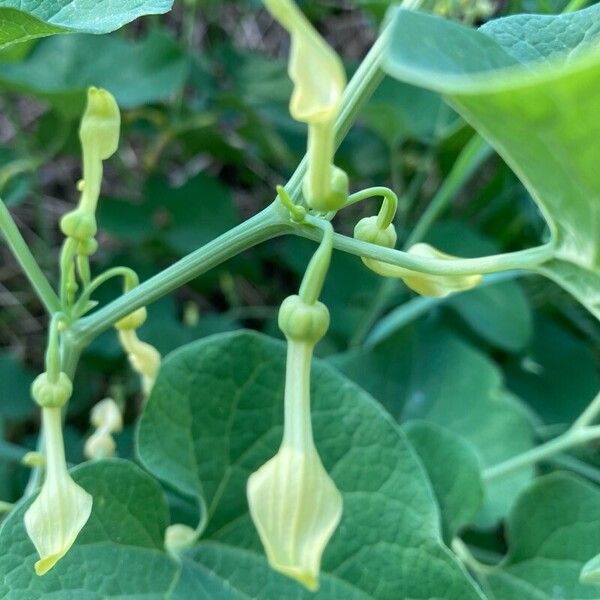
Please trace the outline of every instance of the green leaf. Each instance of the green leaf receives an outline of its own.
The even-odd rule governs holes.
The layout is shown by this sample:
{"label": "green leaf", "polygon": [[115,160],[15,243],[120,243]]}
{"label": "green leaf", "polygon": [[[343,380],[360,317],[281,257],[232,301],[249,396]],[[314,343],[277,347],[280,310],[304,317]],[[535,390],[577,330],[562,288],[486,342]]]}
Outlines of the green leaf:
{"label": "green leaf", "polygon": [[0,75],[0,84],[4,89],[26,92],[50,101],[62,112],[72,116],[78,116],[84,106],[87,87],[93,85],[108,89],[115,97],[122,108],[130,108],[168,99],[180,90],[184,84],[189,68],[188,60],[175,39],[165,32],[154,29],[144,39],[132,41],[118,36],[100,36],[76,35],[54,38],[41,41],[26,59],[19,63],[3,65]]}
{"label": "green leaf", "polygon": [[531,309],[525,294],[517,282],[513,281],[505,281],[492,285],[473,289],[461,294],[453,295],[448,298],[447,305],[454,309],[468,325],[485,339],[499,348],[513,352],[523,349],[531,338],[533,325]]}
{"label": "green leaf", "polygon": [[[408,139],[415,139],[423,142],[432,143],[444,138],[453,123],[459,119],[455,113],[444,103],[439,95],[417,87],[408,85],[386,78],[378,88],[362,112],[361,119],[393,148],[397,144]],[[420,107],[418,111],[414,110],[416,106]]]}
{"label": "green leaf", "polygon": [[509,555],[499,567],[486,572],[485,579],[493,600],[548,600],[560,598],[598,599],[598,588],[579,583],[580,569],[600,550],[600,491],[595,487],[565,474],[553,474],[538,479],[520,497],[508,519],[507,532],[509,543]]}
{"label": "green leaf", "polygon": [[[402,432],[371,398],[324,363],[315,360],[313,371],[313,421],[316,443],[324,464],[344,496],[344,517],[325,553],[323,565],[323,590],[317,598],[345,597],[351,587],[355,597],[401,598],[426,596],[463,599],[480,597],[467,576],[441,542],[437,508],[426,478]],[[140,422],[138,437],[139,457],[152,473],[182,493],[199,499],[206,509],[205,536],[226,546],[237,546],[262,556],[262,549],[247,512],[245,487],[248,476],[274,454],[281,440],[285,357],[285,345],[250,331],[217,336],[186,346],[166,357]],[[234,550],[214,548],[211,554],[202,543],[193,555],[202,567],[253,598],[262,575],[236,567]],[[328,575],[335,579],[330,588]]]}
{"label": "green leaf", "polygon": [[596,142],[600,137],[600,53],[598,49],[600,4],[579,12],[555,16],[520,15],[496,20],[476,31],[432,16],[403,10],[397,11],[386,63],[386,71],[403,81],[441,92],[452,106],[490,142],[524,183],[546,219],[556,244],[555,261],[540,270],[573,294],[596,316],[600,319],[600,169],[600,148]]}
{"label": "green leaf", "polygon": [[105,0],[90,2],[75,2],[71,0],[47,0],[43,2],[34,2],[24,3],[20,0],[0,0],[0,49],[19,42],[60,33],[78,32],[100,34],[110,32],[143,15],[164,13],[171,10],[173,0],[127,0],[116,3]]}
{"label": "green leaf", "polygon": [[[445,305],[457,312],[473,331],[495,346],[512,352],[522,349],[530,340],[532,333],[532,317],[530,305],[518,282],[507,280],[488,286],[481,286],[459,294],[450,295],[445,301]],[[453,255],[471,257],[498,253],[502,250],[492,241],[458,223],[446,222],[437,225],[425,239],[431,245]]]}
{"label": "green leaf", "polygon": [[422,421],[411,421],[404,428],[405,433],[418,454],[427,472],[441,510],[442,524],[445,539],[449,544],[461,528],[473,521],[482,505],[484,490],[481,478],[479,458],[470,445],[446,428]]}
{"label": "green leaf", "polygon": [[598,361],[593,344],[587,345],[567,328],[559,323],[539,317],[536,323],[535,332],[531,344],[522,355],[514,358],[507,365],[506,372],[509,388],[530,405],[546,424],[570,425],[582,412],[600,389],[600,374],[598,370]]}
{"label": "green leaf", "polygon": [[[308,592],[296,583],[271,569],[264,558],[255,552],[212,541],[207,541],[200,544],[186,554],[181,582],[182,599],[189,598],[191,593],[198,594],[193,596],[210,599],[223,596],[226,589],[226,598],[245,600],[250,598],[295,600],[317,598],[325,599],[340,598],[351,600],[368,600],[373,597],[346,582],[328,574],[323,574],[320,579],[320,586],[318,594]],[[176,589],[174,597],[179,597]]]}
{"label": "green leaf", "polygon": [[[492,466],[531,448],[533,444],[533,433],[529,417],[517,398],[506,390],[499,370],[487,357],[448,331],[433,325],[421,329],[414,327],[403,330],[373,348],[349,352],[332,359],[335,365],[349,377],[370,392],[401,422],[411,419],[424,419],[449,429],[463,438],[476,451],[483,467]],[[506,477],[500,482],[491,482],[486,485],[484,506],[476,522],[481,526],[491,526],[507,512],[520,490],[528,484],[533,472],[531,468],[526,468]]]}
{"label": "green leaf", "polygon": [[118,460],[109,460],[95,463],[86,463],[73,470],[73,479],[93,495],[94,503],[91,517],[71,550],[49,573],[42,577],[36,576],[33,566],[38,556],[24,529],[23,516],[32,499],[23,503],[4,521],[0,530],[0,596],[6,600],[99,600],[107,598],[145,598],[155,600],[170,598],[170,590],[179,575],[179,567],[163,550],[163,539],[168,517],[166,504],[161,490],[155,481],[130,462]]}

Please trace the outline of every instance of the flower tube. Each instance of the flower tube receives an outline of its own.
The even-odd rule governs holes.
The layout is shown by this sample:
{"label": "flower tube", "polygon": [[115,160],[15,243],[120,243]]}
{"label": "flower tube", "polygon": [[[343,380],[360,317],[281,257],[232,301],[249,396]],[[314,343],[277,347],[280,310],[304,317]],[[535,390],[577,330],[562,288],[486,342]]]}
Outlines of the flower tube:
{"label": "flower tube", "polygon": [[46,471],[43,485],[38,496],[28,509],[24,518],[26,530],[36,549],[40,558],[35,564],[36,574],[41,576],[48,572],[69,550],[90,516],[92,507],[92,496],[73,481],[68,472],[65,458],[62,431],[62,418],[61,411],[71,394],[72,386],[66,374],[62,373],[54,380],[48,373],[43,373],[33,382],[32,395],[42,408],[42,418],[44,435]]}
{"label": "flower tube", "polygon": [[327,331],[329,324],[329,311],[325,305],[317,301],[330,260],[332,231],[328,229],[322,244],[309,265],[299,295],[290,296],[282,303],[279,313],[279,325],[287,339],[286,378],[284,404],[284,429],[282,442],[277,454],[250,476],[247,487],[247,493],[251,517],[257,529],[269,562],[272,568],[298,581],[311,590],[317,590],[322,555],[341,518],[343,505],[342,496],[323,466],[313,440],[310,406],[310,375],[314,347]]}

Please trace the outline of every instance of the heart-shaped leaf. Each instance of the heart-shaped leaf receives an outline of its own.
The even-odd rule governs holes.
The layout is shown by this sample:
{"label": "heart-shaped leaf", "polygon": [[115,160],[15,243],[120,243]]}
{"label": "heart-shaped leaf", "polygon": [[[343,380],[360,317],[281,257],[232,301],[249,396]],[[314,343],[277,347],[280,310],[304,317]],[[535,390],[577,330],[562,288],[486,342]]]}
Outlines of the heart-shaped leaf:
{"label": "heart-shaped leaf", "polygon": [[[176,489],[199,500],[205,507],[206,528],[203,535],[220,545],[202,543],[192,554],[200,569],[208,570],[222,579],[227,586],[242,587],[247,595],[254,596],[262,576],[251,565],[263,565],[262,549],[248,514],[245,490],[248,475],[274,455],[281,440],[286,345],[254,333],[240,332],[212,337],[184,347],[166,358],[141,419],[138,439],[140,459],[150,471]],[[462,600],[481,597],[464,571],[441,542],[438,510],[426,477],[404,435],[385,412],[368,395],[325,364],[316,360],[313,369],[313,422],[316,444],[325,466],[343,495],[344,507],[342,522],[324,553],[322,587],[316,598],[348,597],[348,591],[353,589],[353,597],[401,598],[434,597]],[[294,595],[272,593],[264,597],[303,597],[300,586],[294,583]],[[238,556],[247,556],[248,573],[235,565]]]}
{"label": "heart-shaped leaf", "polygon": [[595,487],[566,474],[553,474],[539,479],[521,495],[508,519],[509,554],[500,566],[483,573],[493,600],[536,600],[560,598],[595,599],[599,597],[597,587],[579,583],[580,572],[585,563],[600,551],[600,491]]}
{"label": "heart-shaped leaf", "polygon": [[600,147],[597,142],[600,137],[600,4],[576,13],[553,16],[521,15],[494,20],[477,31],[440,18],[404,10],[397,11],[386,61],[386,71],[400,80],[440,92],[496,149],[521,179],[545,217],[556,245],[555,258],[538,269],[570,292],[600,319]]}
{"label": "heart-shaped leaf", "polygon": [[[401,422],[417,419],[424,419],[451,430],[465,440],[476,451],[483,467],[491,467],[533,447],[533,433],[531,423],[524,407],[503,385],[501,372],[486,356],[447,330],[432,323],[421,328],[413,327],[402,330],[375,347],[355,350],[332,358],[333,363],[349,377],[370,392]],[[477,520],[479,526],[490,527],[506,514],[517,495],[530,481],[533,471],[531,467],[525,467],[498,481],[491,481],[485,484],[485,502]]]}

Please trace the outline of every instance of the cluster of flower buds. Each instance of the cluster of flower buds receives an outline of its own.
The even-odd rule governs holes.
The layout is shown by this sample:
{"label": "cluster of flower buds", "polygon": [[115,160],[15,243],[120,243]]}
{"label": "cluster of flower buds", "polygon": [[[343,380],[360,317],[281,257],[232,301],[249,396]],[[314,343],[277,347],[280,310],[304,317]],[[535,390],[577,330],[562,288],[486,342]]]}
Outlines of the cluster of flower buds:
{"label": "cluster of flower buds", "polygon": [[83,179],[79,183],[78,188],[81,194],[77,208],[64,215],[60,223],[61,230],[66,237],[61,258],[61,268],[63,275],[61,294],[66,304],[72,304],[77,288],[75,273],[75,261],[82,281],[86,284],[90,282],[89,258],[97,249],[96,235],[97,227],[95,214],[100,193],[103,171],[103,161],[112,156],[118,147],[120,128],[120,111],[114,98],[107,90],[90,87],[88,92],[86,109],[81,121],[79,133],[83,158]]}

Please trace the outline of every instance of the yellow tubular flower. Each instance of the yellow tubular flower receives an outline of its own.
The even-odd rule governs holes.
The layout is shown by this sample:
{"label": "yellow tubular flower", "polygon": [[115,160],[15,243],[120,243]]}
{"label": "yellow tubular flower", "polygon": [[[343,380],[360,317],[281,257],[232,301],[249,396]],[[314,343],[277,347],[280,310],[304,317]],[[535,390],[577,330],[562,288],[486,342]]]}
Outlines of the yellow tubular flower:
{"label": "yellow tubular flower", "polygon": [[343,203],[347,194],[347,181],[340,181],[340,172],[333,164],[335,142],[334,137],[334,125],[339,111],[346,82],[344,67],[339,57],[317,32],[292,0],[265,0],[265,5],[271,13],[289,33],[291,37],[291,45],[288,72],[294,84],[294,88],[290,103],[290,114],[298,121],[308,124],[308,151],[309,161],[305,187],[306,198],[313,208],[324,211],[337,210]]}
{"label": "yellow tubular flower", "polygon": [[84,166],[81,205],[87,212],[94,213],[99,195],[102,176],[102,161],[107,159],[115,153],[118,147],[120,130],[120,112],[115,99],[108,91],[100,88],[90,87],[88,92],[86,109],[82,118],[79,133],[82,149]]}
{"label": "yellow tubular flower", "polygon": [[[382,276],[402,279],[407,286],[414,291],[424,296],[437,297],[445,297],[455,292],[467,290],[477,286],[482,281],[482,275],[433,275],[418,272],[395,265],[362,256],[362,261],[369,269]],[[356,239],[389,248],[395,247],[397,236],[393,223],[384,228],[379,225],[379,216],[362,218],[355,227],[353,235]],[[414,244],[407,252],[417,256],[441,260],[452,261],[457,259],[457,257],[444,253],[425,243]]]}
{"label": "yellow tubular flower", "polygon": [[[434,275],[421,273],[372,259],[363,258],[363,262],[373,271],[383,276],[401,278],[408,287],[419,294],[431,297],[445,297],[453,293],[474,288],[481,282],[482,278],[481,274],[467,275]],[[411,254],[423,257],[450,261],[458,259],[457,257],[444,253],[427,244],[419,243],[411,247],[408,252]]]}
{"label": "yellow tubular flower", "polygon": [[37,575],[44,575],[67,553],[88,520],[92,509],[92,496],[73,481],[68,472],[65,459],[62,435],[61,407],[42,407],[42,413],[46,460],[46,475],[41,491],[25,514],[25,524],[27,532],[41,558],[34,564]]}
{"label": "yellow tubular flower", "polygon": [[121,412],[115,401],[111,398],[107,398],[96,404],[92,410],[90,418],[91,423],[97,430],[88,438],[85,444],[84,451],[85,456],[92,459],[102,458],[115,455],[116,444],[111,434],[122,430],[123,425]]}
{"label": "yellow tubular flower", "polygon": [[333,50],[318,33],[292,0],[265,0],[265,5],[271,13],[289,33],[291,37],[291,45],[289,63],[289,74],[295,85],[290,104],[290,112],[293,118],[306,124],[331,123],[337,116],[346,83],[346,78],[342,62]]}
{"label": "yellow tubular flower", "polygon": [[123,348],[127,352],[129,361],[132,368],[142,377],[142,386],[145,397],[149,395],[151,391],[160,368],[161,360],[160,353],[151,345],[140,340],[137,335],[135,329],[118,329],[119,339]]}
{"label": "yellow tubular flower", "polygon": [[341,519],[343,503],[341,494],[323,467],[313,441],[310,411],[310,372],[314,345],[327,328],[329,317],[326,307],[318,302],[312,305],[305,305],[297,295],[286,299],[280,313],[280,325],[288,338],[284,415],[284,431],[282,443],[277,454],[249,477],[247,493],[251,516],[257,529],[272,568],[300,582],[310,590],[317,589],[322,554]]}

